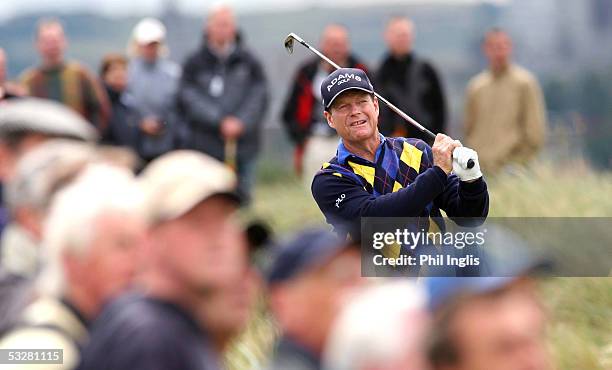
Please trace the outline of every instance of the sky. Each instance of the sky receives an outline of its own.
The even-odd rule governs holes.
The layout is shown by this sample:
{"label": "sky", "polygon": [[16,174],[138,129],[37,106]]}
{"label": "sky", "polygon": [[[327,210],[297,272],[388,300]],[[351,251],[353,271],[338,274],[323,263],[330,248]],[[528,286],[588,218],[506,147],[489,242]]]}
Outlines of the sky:
{"label": "sky", "polygon": [[[180,11],[188,13],[204,13],[207,7],[219,1],[201,0],[65,0],[54,0],[43,3],[39,0],[0,0],[0,21],[26,13],[39,12],[52,9],[56,11],[68,13],[78,11],[85,11],[112,16],[145,15],[156,15],[167,2],[174,2]],[[297,9],[316,6],[324,6],[329,4],[329,0],[228,0],[223,1],[232,5],[240,12],[268,11],[272,9]],[[483,2],[504,3],[511,0],[333,0],[335,6],[363,4],[379,4],[428,3],[472,3]]]}

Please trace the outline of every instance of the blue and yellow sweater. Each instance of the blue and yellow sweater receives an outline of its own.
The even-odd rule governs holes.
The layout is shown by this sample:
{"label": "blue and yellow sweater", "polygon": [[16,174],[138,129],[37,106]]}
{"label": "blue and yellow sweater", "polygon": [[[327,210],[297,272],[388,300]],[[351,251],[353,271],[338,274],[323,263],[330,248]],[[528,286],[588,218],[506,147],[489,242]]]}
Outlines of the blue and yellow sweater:
{"label": "blue and yellow sweater", "polygon": [[447,216],[460,225],[469,218],[484,219],[488,213],[489,201],[487,187],[483,177],[471,183],[462,182],[453,174],[448,175],[440,168],[433,165],[433,154],[430,146],[421,140],[406,138],[387,138],[380,134],[381,144],[377,150],[374,163],[353,154],[340,141],[336,156],[323,166],[315,176],[312,185],[312,192],[315,200],[329,223],[337,230],[359,230],[361,217],[423,217],[428,229],[430,216],[437,219],[442,216],[440,210],[444,210]]}

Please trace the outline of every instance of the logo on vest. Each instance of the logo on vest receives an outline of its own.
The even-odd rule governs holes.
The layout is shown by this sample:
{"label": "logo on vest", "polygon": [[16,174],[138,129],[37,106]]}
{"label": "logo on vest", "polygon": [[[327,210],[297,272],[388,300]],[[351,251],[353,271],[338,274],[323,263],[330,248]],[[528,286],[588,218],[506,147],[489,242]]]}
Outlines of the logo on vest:
{"label": "logo on vest", "polygon": [[347,73],[345,74],[341,74],[337,77],[333,79],[329,85],[327,85],[327,89],[329,93],[332,87],[337,86],[335,85],[339,86],[350,81],[350,80],[354,80],[358,82],[362,82],[362,78],[359,76],[357,76],[353,73]]}
{"label": "logo on vest", "polygon": [[339,198],[336,199],[335,204],[336,208],[339,208],[340,204],[345,198],[345,194],[343,194],[345,193],[341,194]]}

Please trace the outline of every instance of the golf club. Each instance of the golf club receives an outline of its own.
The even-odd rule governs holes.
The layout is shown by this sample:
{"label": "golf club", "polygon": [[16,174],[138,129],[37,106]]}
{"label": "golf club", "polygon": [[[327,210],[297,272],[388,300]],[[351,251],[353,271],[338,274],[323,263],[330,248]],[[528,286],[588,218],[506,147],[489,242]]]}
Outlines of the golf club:
{"label": "golf club", "polygon": [[[293,53],[294,42],[296,41],[317,55],[336,69],[340,69],[341,67],[326,56],[310,45],[295,33],[291,33],[285,38],[284,45],[289,54]],[[390,102],[376,92],[373,93],[378,99],[384,103],[393,111],[420,131],[434,140],[436,135],[415,120]],[[467,164],[467,168],[470,169],[474,167],[474,162],[471,158]]]}

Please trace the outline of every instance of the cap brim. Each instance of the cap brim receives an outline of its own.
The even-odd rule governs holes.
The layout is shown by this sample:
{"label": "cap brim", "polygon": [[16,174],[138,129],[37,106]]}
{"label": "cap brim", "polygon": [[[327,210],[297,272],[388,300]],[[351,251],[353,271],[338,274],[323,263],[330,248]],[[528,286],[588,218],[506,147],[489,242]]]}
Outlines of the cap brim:
{"label": "cap brim", "polygon": [[[282,283],[313,269],[325,264],[342,251],[353,244],[346,241],[339,241],[332,239],[326,239],[318,243],[314,242],[299,258],[303,261],[297,265],[290,268],[282,268],[279,264],[281,256],[277,256],[267,274],[266,278],[268,285],[273,285],[278,283]],[[277,248],[282,248],[279,244]],[[282,254],[287,251],[281,251]]]}
{"label": "cap brim", "polygon": [[355,87],[347,86],[338,92],[331,98],[329,102],[325,108],[329,108],[335,99],[340,95],[345,92],[349,90],[361,90],[371,94],[375,94],[373,90],[369,90],[361,87]]}

